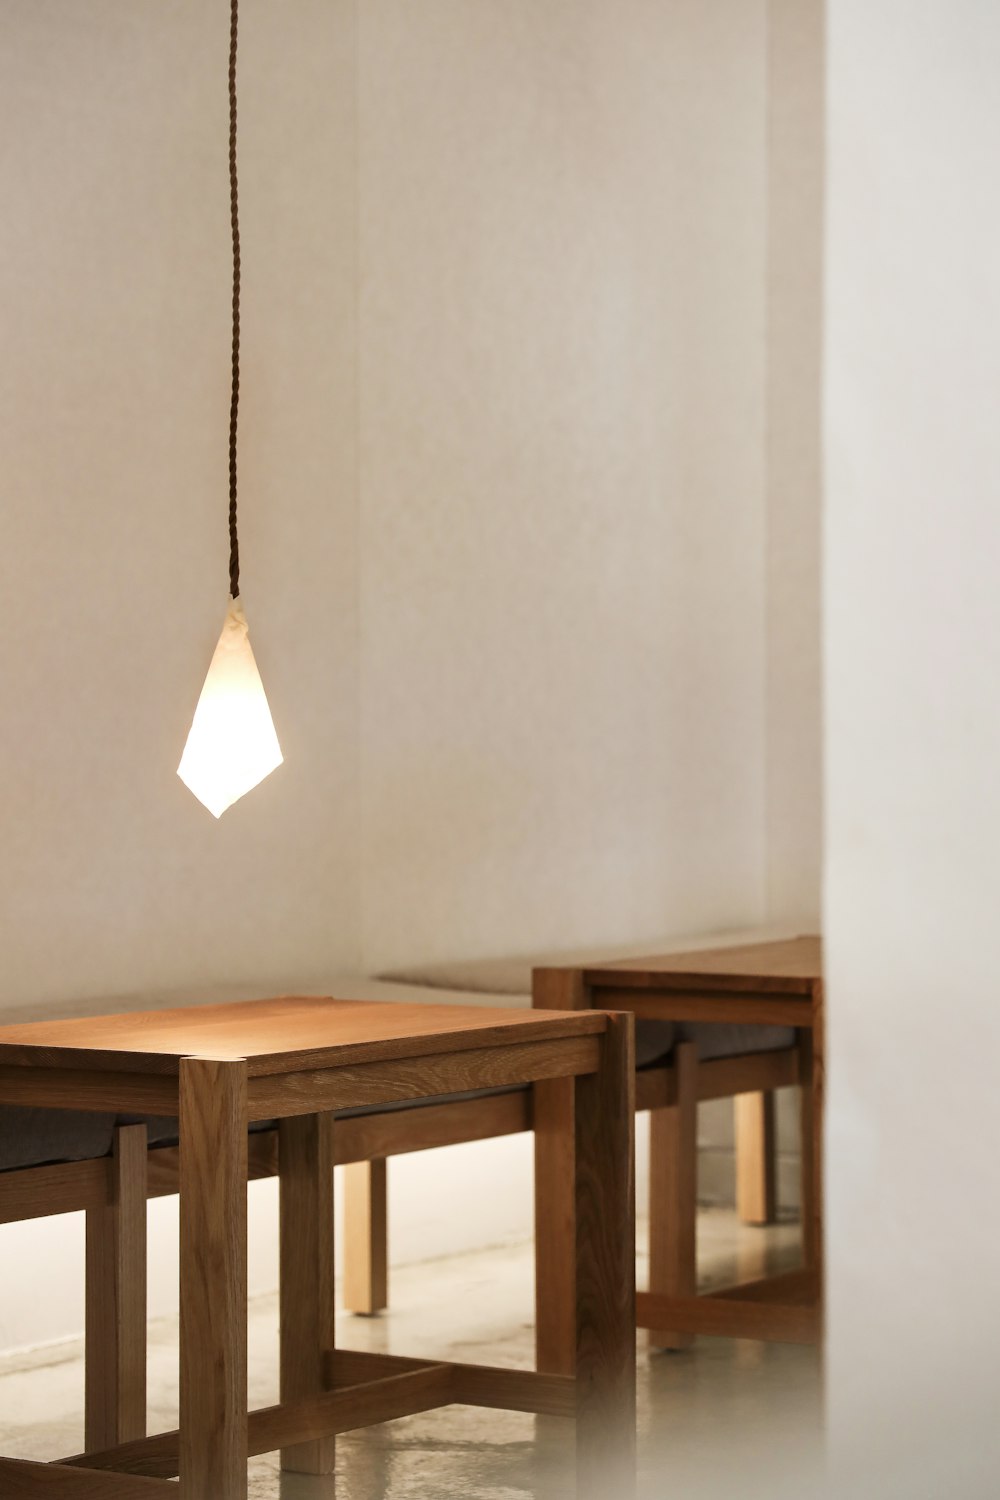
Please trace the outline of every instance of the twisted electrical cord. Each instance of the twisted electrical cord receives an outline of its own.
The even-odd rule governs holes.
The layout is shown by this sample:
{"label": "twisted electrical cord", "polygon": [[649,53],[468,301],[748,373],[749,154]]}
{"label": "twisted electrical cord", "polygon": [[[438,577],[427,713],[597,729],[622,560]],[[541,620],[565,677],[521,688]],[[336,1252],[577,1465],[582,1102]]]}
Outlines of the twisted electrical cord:
{"label": "twisted electrical cord", "polygon": [[230,549],[229,574],[231,598],[239,597],[239,548],[237,524],[237,437],[239,398],[240,312],[240,286],[241,266],[238,203],[237,156],[237,104],[236,73],[238,30],[238,0],[231,0],[231,22],[228,82],[229,94],[229,166],[233,269],[232,319],[232,376],[229,433],[229,527]]}

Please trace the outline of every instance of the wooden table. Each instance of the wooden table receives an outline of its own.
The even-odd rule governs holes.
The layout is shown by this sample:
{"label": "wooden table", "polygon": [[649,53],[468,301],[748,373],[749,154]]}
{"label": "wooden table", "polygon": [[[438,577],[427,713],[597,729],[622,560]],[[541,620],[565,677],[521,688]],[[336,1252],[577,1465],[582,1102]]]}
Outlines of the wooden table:
{"label": "wooden table", "polygon": [[[723,1022],[796,1028],[801,1112],[803,1265],[800,1270],[762,1279],[710,1295],[680,1297],[651,1291],[637,1296],[637,1320],[640,1328],[674,1330],[683,1336],[702,1333],[813,1342],[820,1337],[822,1297],[823,1006],[822,944],[818,935],[593,964],[584,967],[536,969],[536,993],[542,1004],[570,1009],[602,1007],[648,1019],[681,1022]],[[544,1086],[536,1110],[536,1141],[541,1141],[542,1163],[558,1161],[558,1150],[549,1149],[541,1125],[556,1130],[565,1113],[561,1089]],[[543,1366],[565,1368],[558,1351],[566,1342],[567,1308],[562,1312],[562,1330],[555,1298],[549,1298],[547,1349]],[[686,1184],[693,1202],[695,1183]],[[694,1269],[692,1244],[691,1285],[693,1293]]]}
{"label": "wooden table", "polygon": [[[627,1496],[633,1483],[635,1422],[633,1066],[633,1020],[596,1011],[573,1013],[291,998],[0,1028],[0,1103],[178,1116],[180,1144],[180,1431],[144,1436],[48,1465],[0,1458],[0,1492],[6,1497],[82,1500],[246,1500],[248,1455],[281,1449],[284,1469],[308,1473],[333,1472],[335,1433],[452,1403],[576,1416],[580,1493]],[[572,1161],[576,1214],[575,1244],[565,1275],[576,1287],[576,1378],[344,1351],[334,1349],[332,1111],[535,1081],[572,1079],[577,1118],[566,1148]],[[248,1413],[246,1337],[247,1140],[250,1122],[279,1118],[281,1286],[281,1401],[276,1407]],[[120,1159],[116,1212],[132,1217],[110,1274],[103,1337],[115,1345],[113,1400],[128,1401],[128,1371],[144,1386],[144,1333],[135,1318],[136,1284],[145,1285],[145,1149]],[[441,1212],[462,1212],[445,1200]]]}

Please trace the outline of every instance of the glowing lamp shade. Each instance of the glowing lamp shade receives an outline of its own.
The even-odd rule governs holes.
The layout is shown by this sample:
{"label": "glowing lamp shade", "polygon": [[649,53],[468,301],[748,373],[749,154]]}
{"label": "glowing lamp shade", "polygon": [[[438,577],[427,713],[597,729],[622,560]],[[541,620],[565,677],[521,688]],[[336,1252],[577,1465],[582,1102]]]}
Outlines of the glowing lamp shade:
{"label": "glowing lamp shade", "polygon": [[232,601],[200,696],[178,771],[179,778],[216,818],[274,771],[284,761],[248,635],[248,628],[239,598]]}

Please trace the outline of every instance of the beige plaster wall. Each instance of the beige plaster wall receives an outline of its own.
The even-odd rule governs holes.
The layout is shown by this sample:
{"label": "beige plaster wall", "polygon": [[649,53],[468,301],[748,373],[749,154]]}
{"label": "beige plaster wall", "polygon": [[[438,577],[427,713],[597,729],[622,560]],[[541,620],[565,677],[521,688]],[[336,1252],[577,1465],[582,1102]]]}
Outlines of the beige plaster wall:
{"label": "beige plaster wall", "polygon": [[0,1006],[306,982],[355,958],[357,930],[356,593],[353,62],[349,6],[336,0],[297,0],[295,27],[285,7],[245,0],[240,68],[244,284],[241,485],[244,603],[287,764],[217,824],[173,774],[226,606],[228,362],[227,8],[188,0],[143,6],[124,0],[7,0],[0,51],[0,162],[5,210],[0,218],[0,434],[3,536],[0,558],[1,743]]}
{"label": "beige plaster wall", "polygon": [[765,599],[766,55],[763,1],[555,0],[551,3],[377,0],[360,15],[362,896],[364,961],[372,967],[750,924],[765,915]]}

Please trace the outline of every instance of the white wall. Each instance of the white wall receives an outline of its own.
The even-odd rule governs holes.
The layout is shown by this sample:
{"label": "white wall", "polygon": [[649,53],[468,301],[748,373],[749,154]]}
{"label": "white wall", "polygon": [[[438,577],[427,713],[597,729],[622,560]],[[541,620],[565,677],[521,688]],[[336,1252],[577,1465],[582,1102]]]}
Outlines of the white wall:
{"label": "white wall", "polygon": [[370,967],[679,933],[761,920],[765,903],[764,628],[765,27],[763,1],[527,0],[469,4],[464,0],[381,0],[362,9],[360,26],[363,951]]}
{"label": "white wall", "polygon": [[833,0],[830,7],[826,585],[828,814],[826,927],[829,941],[829,1404],[836,1493],[853,1497],[947,1495],[976,1500],[995,1494],[1000,1437],[996,1416],[996,1351],[1000,1338],[1000,1297],[997,1293],[997,1059],[1000,1054],[996,943],[1000,836],[1000,591],[996,561],[1000,555],[1000,94],[1000,9],[985,0]]}
{"label": "white wall", "polygon": [[[1,543],[0,548],[0,829],[0,1011],[77,1003],[254,993],[324,984],[332,970],[357,964],[357,863],[354,148],[352,7],[337,0],[296,0],[296,24],[267,0],[244,0],[240,70],[244,286],[241,478],[244,603],[287,764],[217,824],[174,775],[226,604],[229,281],[227,142],[228,7],[189,0],[140,5],[124,0],[4,0],[0,54],[0,328]],[[72,1228],[49,1222],[0,1233],[0,1283],[19,1287],[26,1267],[47,1267],[45,1306],[6,1296],[0,1305],[0,1343],[53,1337],[80,1327]],[[154,1276],[153,1310],[169,1302],[168,1277]],[[273,1254],[255,1269],[256,1284],[274,1284]]]}

